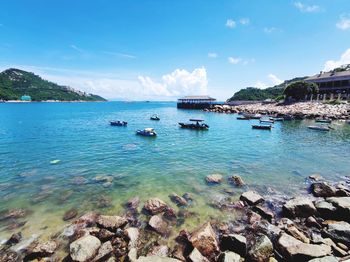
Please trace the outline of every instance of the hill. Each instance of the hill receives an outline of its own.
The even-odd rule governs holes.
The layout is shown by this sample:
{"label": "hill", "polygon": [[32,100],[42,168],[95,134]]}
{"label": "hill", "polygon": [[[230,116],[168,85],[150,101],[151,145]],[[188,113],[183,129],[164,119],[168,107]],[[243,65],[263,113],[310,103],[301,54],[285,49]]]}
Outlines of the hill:
{"label": "hill", "polygon": [[284,82],[278,85],[277,85],[263,89],[261,89],[253,87],[249,87],[242,89],[234,94],[232,97],[227,100],[228,102],[233,101],[257,101],[269,99],[274,99],[282,95],[283,93],[284,88],[291,83],[298,81],[300,81],[305,79],[308,77],[297,77],[292,79],[284,81]]}
{"label": "hill", "polygon": [[0,73],[0,100],[19,100],[23,95],[27,95],[31,97],[32,101],[58,100],[61,101],[106,101],[105,99],[97,95],[89,94],[74,89],[66,86],[62,86],[52,82],[43,79],[39,76],[32,73],[17,69],[12,68],[4,71]]}

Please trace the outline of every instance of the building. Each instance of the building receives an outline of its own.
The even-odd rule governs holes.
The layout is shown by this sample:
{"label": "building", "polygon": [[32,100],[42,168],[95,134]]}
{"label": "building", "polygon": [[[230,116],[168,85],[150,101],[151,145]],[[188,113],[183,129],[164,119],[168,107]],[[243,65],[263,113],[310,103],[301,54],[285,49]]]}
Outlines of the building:
{"label": "building", "polygon": [[328,99],[337,99],[346,100],[350,99],[350,69],[345,71],[335,72],[322,72],[322,71],[318,74],[308,78],[304,80],[307,82],[311,82],[317,84],[319,89],[319,94],[313,99],[319,99],[323,100]]}
{"label": "building", "polygon": [[201,109],[208,108],[212,105],[215,104],[216,99],[208,96],[185,96],[185,97],[178,99],[177,106],[177,108],[184,109]]}
{"label": "building", "polygon": [[31,100],[31,96],[27,95],[22,95],[24,96],[21,96],[20,100],[26,102],[30,102]]}

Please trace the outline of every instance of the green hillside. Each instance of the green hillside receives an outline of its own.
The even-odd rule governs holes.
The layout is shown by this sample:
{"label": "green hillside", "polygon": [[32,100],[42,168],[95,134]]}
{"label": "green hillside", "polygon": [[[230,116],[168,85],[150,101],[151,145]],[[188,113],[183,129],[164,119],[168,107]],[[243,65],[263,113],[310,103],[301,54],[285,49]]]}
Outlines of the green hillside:
{"label": "green hillside", "polygon": [[18,100],[24,95],[29,95],[33,101],[57,100],[62,101],[105,101],[105,99],[101,97],[96,95],[88,94],[73,89],[69,87],[59,85],[49,81],[43,79],[39,76],[32,73],[17,69],[8,69],[0,73],[0,100]]}
{"label": "green hillside", "polygon": [[242,89],[234,94],[232,97],[227,100],[228,102],[233,101],[257,101],[269,99],[274,99],[282,95],[283,93],[284,88],[289,84],[294,82],[303,80],[308,77],[297,77],[290,80],[287,80],[280,84],[272,87],[264,88],[266,89],[261,89],[253,87],[249,87]]}

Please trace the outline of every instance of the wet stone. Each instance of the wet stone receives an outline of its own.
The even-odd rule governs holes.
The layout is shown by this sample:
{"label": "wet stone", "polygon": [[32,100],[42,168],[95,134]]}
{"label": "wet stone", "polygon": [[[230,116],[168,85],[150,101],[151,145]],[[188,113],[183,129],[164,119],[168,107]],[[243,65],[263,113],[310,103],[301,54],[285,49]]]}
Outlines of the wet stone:
{"label": "wet stone", "polygon": [[128,208],[136,210],[138,208],[140,201],[139,197],[134,197],[128,200],[126,205],[127,207]]}
{"label": "wet stone", "polygon": [[245,183],[241,177],[237,175],[233,175],[230,179],[230,180],[235,186],[240,187],[244,186],[245,184]]}
{"label": "wet stone", "polygon": [[240,196],[240,198],[241,200],[246,202],[250,205],[255,205],[264,201],[263,197],[261,196],[257,193],[253,191],[248,191],[244,193]]}
{"label": "wet stone", "polygon": [[222,175],[218,174],[214,174],[206,176],[206,179],[205,179],[207,183],[212,184],[217,184],[221,183],[223,179]]}
{"label": "wet stone", "polygon": [[268,260],[270,256],[272,256],[274,251],[272,242],[270,240],[267,236],[263,235],[258,237],[248,253],[248,255],[251,261],[256,261],[258,262],[262,261],[266,261]]}
{"label": "wet stone", "polygon": [[6,245],[12,245],[16,244],[20,242],[22,238],[22,234],[23,233],[20,232],[12,234],[10,238],[6,241]]}
{"label": "wet stone", "polygon": [[182,197],[181,197],[175,193],[174,193],[170,195],[169,196],[169,197],[173,203],[174,202],[176,205],[181,206],[187,206],[188,204],[186,199]]}
{"label": "wet stone", "polygon": [[222,251],[231,251],[235,252],[244,257],[246,257],[245,256],[247,252],[247,244],[246,239],[244,236],[237,234],[230,234],[228,235],[223,235],[220,242],[220,247]]}
{"label": "wet stone", "polygon": [[148,223],[150,227],[156,231],[158,233],[162,235],[167,235],[169,232],[168,224],[158,215],[153,215],[155,216],[152,216]]}
{"label": "wet stone", "polygon": [[296,217],[307,217],[316,213],[316,209],[310,198],[304,197],[296,197],[286,202],[283,206],[283,211],[287,216]]}
{"label": "wet stone", "polygon": [[151,198],[145,202],[144,209],[150,213],[153,214],[157,214],[162,212],[167,208],[167,204],[165,202],[158,198]]}
{"label": "wet stone", "polygon": [[78,215],[78,211],[74,208],[72,209],[71,209],[65,212],[65,214],[63,216],[63,220],[66,221],[67,221],[74,218]]}
{"label": "wet stone", "polygon": [[108,216],[100,215],[97,220],[97,224],[102,227],[110,230],[113,231],[119,228],[123,227],[127,224],[127,220],[125,218],[118,216]]}
{"label": "wet stone", "polygon": [[331,197],[336,195],[336,189],[332,186],[325,182],[319,182],[317,183],[313,183],[311,186],[311,190],[314,196],[319,197]]}

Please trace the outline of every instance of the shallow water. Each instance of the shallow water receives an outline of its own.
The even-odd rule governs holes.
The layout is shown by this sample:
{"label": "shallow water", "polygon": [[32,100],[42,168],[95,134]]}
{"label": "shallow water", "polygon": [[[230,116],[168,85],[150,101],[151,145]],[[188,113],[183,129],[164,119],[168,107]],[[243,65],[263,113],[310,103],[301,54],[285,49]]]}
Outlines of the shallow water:
{"label": "shallow water", "polygon": [[[186,227],[191,228],[201,222],[214,218],[234,220],[236,215],[232,212],[221,212],[209,205],[211,201],[229,196],[224,193],[224,189],[230,189],[236,192],[232,199],[237,199],[241,191],[228,183],[227,178],[234,174],[240,175],[250,187],[265,194],[269,186],[284,195],[291,196],[298,193],[305,187],[305,177],[311,174],[317,173],[331,180],[350,174],[350,126],[340,122],[334,123],[335,130],[328,132],[320,132],[306,129],[313,121],[299,121],[276,123],[272,131],[252,130],[250,125],[256,121],[236,121],[237,115],[216,114],[199,111],[177,110],[175,103],[133,103],[110,102],[106,103],[38,103],[0,104],[0,211],[11,208],[27,208],[33,212],[27,217],[25,226],[14,231],[21,230],[26,237],[36,234],[46,236],[61,229],[67,223],[62,220],[63,213],[73,207],[78,209],[80,214],[90,210],[98,210],[107,214],[120,214],[124,211],[123,204],[132,196],[139,196],[142,202],[150,197],[159,197],[177,209],[168,196],[172,191],[180,195],[188,191],[194,195],[195,201],[189,210],[196,212],[197,216],[187,219],[179,228]],[[179,129],[177,123],[194,117],[205,119],[210,126],[210,131],[196,131]],[[213,173],[221,173],[226,180],[219,186],[207,186],[204,180],[205,176]],[[159,135],[155,138],[146,138],[135,135],[135,130],[153,126]],[[109,188],[92,180],[98,175],[106,175],[113,176],[113,183]],[[10,235],[13,230],[6,229],[7,224],[0,221],[0,241]],[[124,120],[129,122],[128,127],[113,127],[109,125],[109,120]],[[101,197],[112,201],[108,207],[99,207]],[[161,121],[150,121],[149,117],[156,112],[160,117]],[[61,160],[56,164],[49,164],[54,160]]]}

